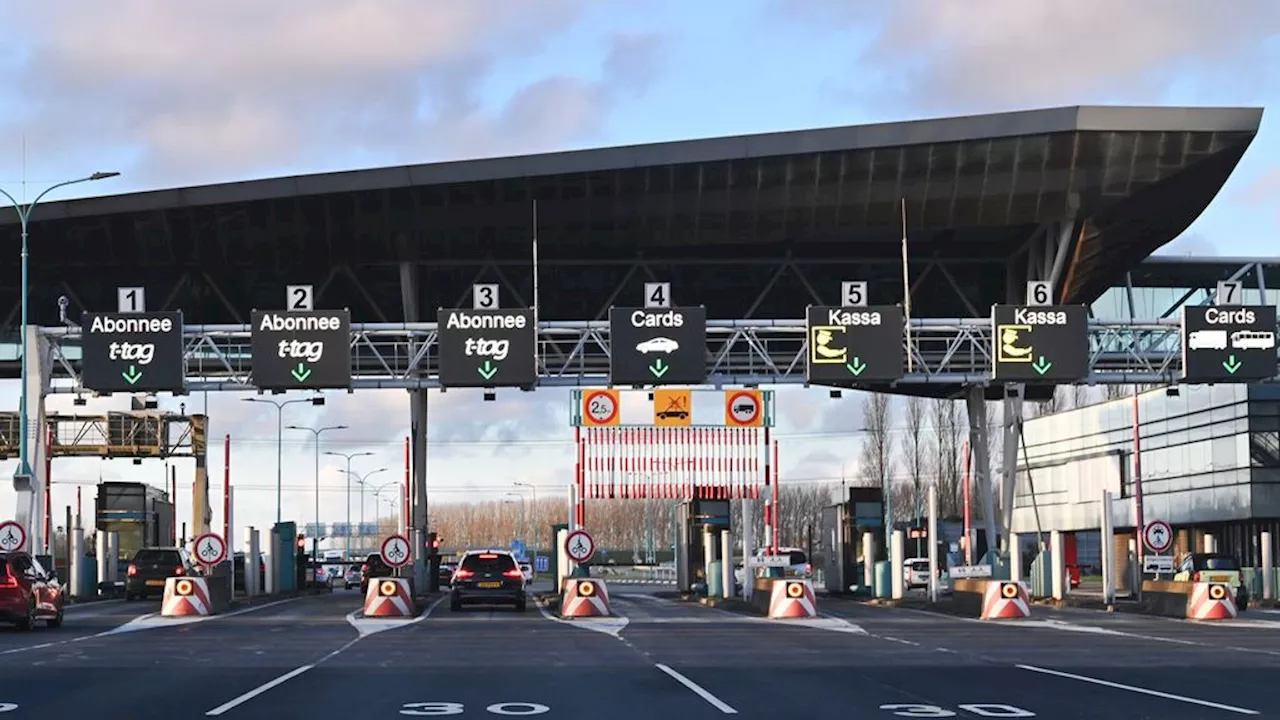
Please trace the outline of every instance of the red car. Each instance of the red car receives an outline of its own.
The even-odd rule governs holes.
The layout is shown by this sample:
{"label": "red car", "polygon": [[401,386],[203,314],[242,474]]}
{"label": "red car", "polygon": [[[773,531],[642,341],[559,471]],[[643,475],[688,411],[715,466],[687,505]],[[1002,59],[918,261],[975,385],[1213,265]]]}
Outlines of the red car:
{"label": "red car", "polygon": [[64,591],[56,577],[49,573],[29,554],[22,552],[0,553],[0,621],[13,622],[20,630],[28,630],[33,627],[36,620],[43,620],[49,628],[56,628],[62,624],[64,615]]}

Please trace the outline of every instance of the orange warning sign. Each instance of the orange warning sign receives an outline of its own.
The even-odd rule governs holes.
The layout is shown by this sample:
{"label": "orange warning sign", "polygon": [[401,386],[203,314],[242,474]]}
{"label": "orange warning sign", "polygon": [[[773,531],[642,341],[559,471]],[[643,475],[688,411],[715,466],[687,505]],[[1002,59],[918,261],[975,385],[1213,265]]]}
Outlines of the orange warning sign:
{"label": "orange warning sign", "polygon": [[687,427],[692,425],[691,391],[686,389],[658,389],[653,392],[654,425],[665,427]]}
{"label": "orange warning sign", "polygon": [[616,426],[620,424],[620,396],[618,390],[608,389],[582,391],[581,426],[596,427]]}

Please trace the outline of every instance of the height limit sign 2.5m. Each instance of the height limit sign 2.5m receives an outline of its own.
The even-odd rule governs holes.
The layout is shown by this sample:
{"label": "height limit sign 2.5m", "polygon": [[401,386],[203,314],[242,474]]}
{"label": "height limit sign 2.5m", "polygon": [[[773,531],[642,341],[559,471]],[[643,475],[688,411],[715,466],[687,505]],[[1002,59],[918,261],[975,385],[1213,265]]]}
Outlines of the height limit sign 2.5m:
{"label": "height limit sign 2.5m", "polygon": [[83,387],[101,393],[124,392],[181,392],[185,386],[185,373],[182,313],[172,312],[88,313],[82,316]]}
{"label": "height limit sign 2.5m", "polygon": [[320,389],[342,389],[351,387],[351,342],[350,313],[346,310],[312,311],[264,311],[254,310],[251,317],[252,378],[253,386],[263,390]]}
{"label": "height limit sign 2.5m", "polygon": [[466,388],[533,387],[537,378],[536,348],[537,328],[532,309],[441,309],[438,314],[437,343],[439,355],[439,380],[442,386]]}

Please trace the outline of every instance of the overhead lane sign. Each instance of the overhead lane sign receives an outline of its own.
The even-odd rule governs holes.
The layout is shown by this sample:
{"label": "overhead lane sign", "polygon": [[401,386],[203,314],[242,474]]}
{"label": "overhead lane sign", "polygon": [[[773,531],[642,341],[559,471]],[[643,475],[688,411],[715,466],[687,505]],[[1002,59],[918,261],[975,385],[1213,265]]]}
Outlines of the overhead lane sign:
{"label": "overhead lane sign", "polygon": [[84,388],[101,393],[124,392],[182,392],[185,387],[183,320],[181,312],[85,313],[82,317],[82,341],[83,363],[81,381]]}
{"label": "overhead lane sign", "polygon": [[612,308],[610,312],[610,339],[611,343],[610,382],[615,385],[650,386],[665,385],[698,385],[706,381],[706,310],[701,307],[650,308]]}
{"label": "overhead lane sign", "polygon": [[1192,383],[1243,382],[1272,379],[1280,373],[1280,364],[1277,359],[1277,309],[1273,306],[1237,306],[1218,305],[1205,307],[1184,306],[1182,310],[1183,380]]}
{"label": "overhead lane sign", "polygon": [[312,311],[266,311],[254,310],[251,318],[252,384],[261,390],[324,389],[346,389],[351,385],[351,342],[350,313],[346,310]]}
{"label": "overhead lane sign", "polygon": [[904,313],[900,306],[866,306],[862,307],[809,307],[807,312],[808,346],[807,378],[810,383],[832,385],[852,385],[857,383],[901,380],[904,374]]}
{"label": "overhead lane sign", "polygon": [[438,325],[439,379],[442,386],[466,388],[533,387],[537,378],[537,364],[535,354],[537,330],[532,309],[441,309],[437,315]]}
{"label": "overhead lane sign", "polygon": [[1035,383],[1076,382],[1087,378],[1089,370],[1089,344],[1087,311],[1083,305],[1057,305],[1035,306],[996,305],[992,307],[993,359],[993,379],[1000,381]]}

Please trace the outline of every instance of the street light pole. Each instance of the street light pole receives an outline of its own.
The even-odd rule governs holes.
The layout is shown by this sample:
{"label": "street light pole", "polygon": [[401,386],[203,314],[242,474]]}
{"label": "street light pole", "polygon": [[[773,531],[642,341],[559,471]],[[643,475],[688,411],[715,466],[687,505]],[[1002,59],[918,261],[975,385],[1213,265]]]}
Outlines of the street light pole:
{"label": "street light pole", "polygon": [[351,504],[350,500],[351,480],[352,473],[351,468],[352,459],[356,457],[367,456],[372,456],[373,452],[343,453],[327,450],[325,454],[340,457],[346,458],[346,474],[347,478],[346,495],[346,521],[347,525],[346,544],[346,558],[350,560],[351,552]]}
{"label": "street light pole", "polygon": [[540,547],[540,527],[537,516],[538,510],[536,491],[536,486],[530,483],[517,481],[512,484],[518,487],[525,487],[530,489],[532,497],[534,532],[534,554],[537,554]]}
{"label": "street light pole", "polygon": [[277,415],[276,492],[276,525],[280,524],[282,520],[282,455],[283,407],[295,403],[310,403],[315,406],[322,406],[325,400],[321,395],[313,398],[278,401],[256,397],[242,398],[242,401],[268,404],[276,407]]}
{"label": "street light pole", "polygon": [[315,521],[316,535],[313,542],[313,557],[319,558],[319,545],[321,531],[320,516],[320,445],[321,434],[327,431],[348,429],[348,426],[342,425],[328,426],[316,429],[307,427],[290,425],[288,429],[303,430],[313,433],[315,444]]}
{"label": "street light pole", "polygon": [[[356,483],[360,486],[360,524],[364,525],[364,500],[366,484],[369,477],[378,473],[387,471],[389,469],[384,467],[369,472],[362,476],[357,473],[349,471],[349,480],[353,475],[356,479]],[[362,530],[361,535],[362,542],[366,539]]]}
{"label": "street light pole", "polygon": [[31,214],[42,199],[52,191],[71,185],[116,177],[121,174],[117,172],[96,172],[89,176],[54,184],[38,194],[32,202],[24,206],[10,193],[0,187],[0,194],[9,200],[19,217],[21,238],[20,323],[21,366],[20,373],[21,382],[20,411],[20,460],[16,475],[30,477],[32,471],[29,460],[28,417],[28,352],[27,328],[29,313],[29,257],[28,234]]}

